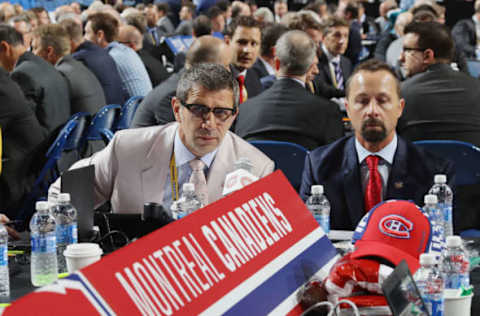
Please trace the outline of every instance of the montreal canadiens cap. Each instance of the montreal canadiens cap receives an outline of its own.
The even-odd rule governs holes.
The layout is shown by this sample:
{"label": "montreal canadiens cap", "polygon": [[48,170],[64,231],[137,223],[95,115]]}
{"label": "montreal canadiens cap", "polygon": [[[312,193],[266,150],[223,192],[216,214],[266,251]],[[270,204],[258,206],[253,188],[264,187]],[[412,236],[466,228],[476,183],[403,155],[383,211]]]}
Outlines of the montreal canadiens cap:
{"label": "montreal canadiens cap", "polygon": [[372,256],[383,258],[396,265],[400,263],[402,259],[405,259],[412,274],[420,267],[419,262],[419,255],[429,250],[431,238],[431,225],[427,217],[418,206],[412,202],[403,200],[390,200],[379,204],[364,216],[358,225],[351,240],[355,245],[355,249],[351,256],[353,258]]}

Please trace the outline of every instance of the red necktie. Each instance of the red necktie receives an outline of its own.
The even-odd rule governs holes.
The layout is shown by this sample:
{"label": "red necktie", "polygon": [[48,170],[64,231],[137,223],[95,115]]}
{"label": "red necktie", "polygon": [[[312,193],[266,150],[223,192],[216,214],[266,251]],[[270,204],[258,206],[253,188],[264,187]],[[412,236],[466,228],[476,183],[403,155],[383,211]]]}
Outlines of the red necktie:
{"label": "red necktie", "polygon": [[240,104],[244,102],[245,101],[244,90],[245,89],[244,82],[245,78],[244,75],[239,75],[237,78],[239,85],[239,102]]}
{"label": "red necktie", "polygon": [[379,157],[377,156],[371,155],[366,158],[366,162],[368,166],[369,170],[369,177],[365,192],[365,211],[367,212],[377,204],[382,201],[382,181],[381,176],[378,170],[378,165]]}

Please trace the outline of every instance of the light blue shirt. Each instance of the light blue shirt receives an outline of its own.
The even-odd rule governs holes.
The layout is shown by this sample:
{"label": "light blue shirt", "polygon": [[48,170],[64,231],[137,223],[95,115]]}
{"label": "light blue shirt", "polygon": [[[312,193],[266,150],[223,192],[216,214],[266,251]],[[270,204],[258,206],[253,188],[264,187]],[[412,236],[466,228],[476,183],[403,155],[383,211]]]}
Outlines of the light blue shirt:
{"label": "light blue shirt", "polygon": [[[183,191],[182,188],[183,184],[188,182],[192,173],[192,170],[189,164],[190,161],[197,158],[194,154],[190,152],[180,139],[179,133],[177,128],[174,140],[174,148],[175,164],[177,168],[178,173],[178,177],[179,197]],[[172,187],[171,180],[170,167],[169,169],[164,189],[163,206],[169,211],[173,201],[172,194]],[[208,171],[214,159],[217,152],[217,148],[215,150],[199,158],[206,166],[204,170],[206,178],[208,176]]]}
{"label": "light blue shirt", "polygon": [[391,169],[397,147],[398,139],[395,133],[392,141],[386,146],[378,152],[370,152],[359,143],[357,139],[355,139],[355,146],[357,153],[358,160],[360,165],[360,171],[362,187],[363,192],[365,192],[369,177],[369,169],[365,160],[367,156],[372,155],[379,156],[378,170],[381,176],[382,180],[382,188],[383,200],[386,196],[386,189],[388,181],[389,173]]}
{"label": "light blue shirt", "polygon": [[128,97],[137,96],[146,96],[152,89],[152,85],[147,71],[140,57],[134,50],[127,46],[114,41],[113,40],[106,48],[110,56],[114,59],[123,85],[123,89],[128,93]]}

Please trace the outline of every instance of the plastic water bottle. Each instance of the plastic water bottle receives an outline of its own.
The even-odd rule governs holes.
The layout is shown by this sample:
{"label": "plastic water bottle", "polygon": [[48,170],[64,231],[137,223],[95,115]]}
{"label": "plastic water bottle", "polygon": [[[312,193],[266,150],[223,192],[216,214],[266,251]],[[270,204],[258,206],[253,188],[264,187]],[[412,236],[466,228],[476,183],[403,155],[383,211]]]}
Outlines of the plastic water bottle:
{"label": "plastic water bottle", "polygon": [[420,262],[421,266],[414,275],[414,279],[421,294],[425,304],[431,316],[443,316],[444,306],[443,289],[444,291],[444,281],[440,272],[435,265],[435,256],[430,253],[425,253],[420,255]]}
{"label": "plastic water bottle", "polygon": [[40,201],[36,203],[36,209],[37,211],[33,216],[30,222],[31,238],[31,281],[34,286],[41,286],[49,284],[57,280],[57,264],[56,241],[55,220],[49,211],[49,204],[45,201]]}
{"label": "plastic water bottle", "polygon": [[183,217],[192,213],[203,206],[198,198],[195,193],[195,187],[193,183],[184,183],[182,187],[182,194],[178,200],[173,203],[171,207],[173,219],[177,220]]}
{"label": "plastic water bottle", "polygon": [[467,254],[462,246],[462,239],[458,236],[449,236],[446,241],[447,247],[444,253],[442,266],[445,282],[445,289],[459,289],[463,287],[468,288],[470,284],[469,277],[469,259]]}
{"label": "plastic water bottle", "polygon": [[425,205],[422,210],[427,214],[431,224],[432,228],[432,236],[430,248],[430,252],[434,252],[437,258],[440,259],[441,254],[444,248],[445,243],[444,226],[443,220],[444,220],[443,214],[442,210],[438,206],[437,201],[437,195],[427,194],[424,198]]}
{"label": "plastic water bottle", "polygon": [[69,193],[60,193],[58,196],[56,205],[51,208],[52,214],[55,218],[56,226],[57,254],[58,266],[58,272],[63,273],[67,272],[66,260],[63,254],[64,251],[69,244],[77,243],[78,238],[77,235],[77,212],[73,205],[69,202],[71,201]]}
{"label": "plastic water bottle", "polygon": [[433,194],[437,196],[438,200],[438,207],[443,210],[444,222],[444,230],[445,236],[449,236],[453,235],[453,226],[452,211],[453,193],[450,187],[446,184],[447,180],[447,175],[439,174],[434,176],[434,184],[430,190],[428,194]]}
{"label": "plastic water bottle", "polygon": [[8,253],[7,255],[8,247],[8,234],[6,229],[4,225],[0,223],[0,296],[4,297],[8,297],[10,294],[9,274],[8,265]]}
{"label": "plastic water bottle", "polygon": [[326,197],[323,193],[324,193],[324,189],[322,185],[313,185],[311,188],[311,195],[308,199],[306,204],[308,209],[311,211],[314,217],[327,235],[330,230],[330,204]]}

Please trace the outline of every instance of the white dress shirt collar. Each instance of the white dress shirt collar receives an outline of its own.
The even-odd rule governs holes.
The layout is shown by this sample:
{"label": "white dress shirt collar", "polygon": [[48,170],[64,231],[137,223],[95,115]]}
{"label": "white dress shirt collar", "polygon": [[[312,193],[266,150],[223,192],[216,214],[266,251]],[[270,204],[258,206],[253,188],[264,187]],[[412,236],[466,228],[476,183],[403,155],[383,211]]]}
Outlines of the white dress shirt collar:
{"label": "white dress shirt collar", "polygon": [[384,148],[377,152],[371,152],[369,151],[361,145],[359,141],[355,138],[355,145],[357,153],[359,164],[360,164],[364,161],[367,156],[371,155],[375,155],[380,157],[385,161],[392,165],[397,146],[398,140],[395,132],[393,139],[387,146],[384,147]]}

